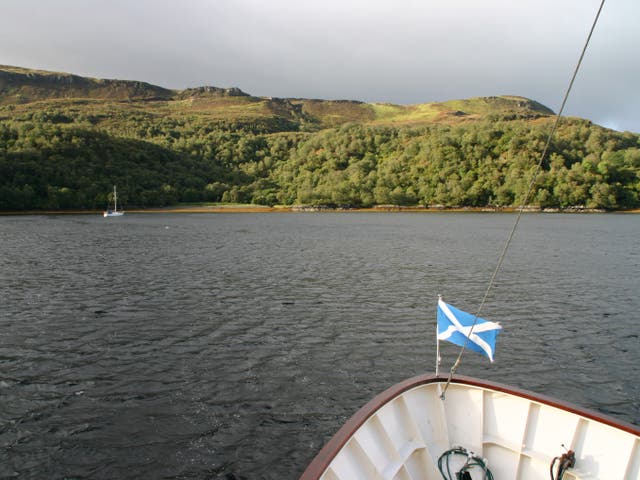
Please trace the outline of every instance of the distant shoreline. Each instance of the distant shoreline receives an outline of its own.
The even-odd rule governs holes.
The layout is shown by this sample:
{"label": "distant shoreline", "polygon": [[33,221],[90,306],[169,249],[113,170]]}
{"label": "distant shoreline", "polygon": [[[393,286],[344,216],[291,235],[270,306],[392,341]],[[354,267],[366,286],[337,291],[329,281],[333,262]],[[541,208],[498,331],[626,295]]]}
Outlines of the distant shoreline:
{"label": "distant shoreline", "polygon": [[[199,213],[203,214],[210,213],[286,213],[291,212],[295,213],[316,212],[353,212],[378,213],[401,212],[444,213],[515,213],[519,212],[519,207],[450,207],[438,206],[434,207],[383,205],[366,208],[357,208],[322,206],[280,206],[240,205],[186,205],[155,208],[135,208],[124,211],[129,214],[152,213]],[[104,212],[100,210],[28,210],[23,211],[0,211],[0,215],[6,216],[15,215],[100,215]],[[592,209],[574,207],[563,209],[541,209],[537,207],[528,207],[524,209],[524,213],[640,213],[640,209],[622,210],[614,210]]]}

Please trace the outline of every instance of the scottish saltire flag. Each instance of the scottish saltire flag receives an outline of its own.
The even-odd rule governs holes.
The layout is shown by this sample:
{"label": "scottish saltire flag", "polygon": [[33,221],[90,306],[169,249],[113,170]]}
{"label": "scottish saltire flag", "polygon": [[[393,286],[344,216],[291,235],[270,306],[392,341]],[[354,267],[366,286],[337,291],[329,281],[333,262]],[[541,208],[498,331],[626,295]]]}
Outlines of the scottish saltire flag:
{"label": "scottish saltire flag", "polygon": [[[466,338],[469,334],[476,317],[473,315],[455,308],[441,300],[438,301],[437,314],[438,333],[437,340],[446,340],[460,346],[465,345]],[[467,343],[467,348],[486,355],[493,363],[496,338],[502,327],[497,323],[486,320],[478,317],[475,325]]]}

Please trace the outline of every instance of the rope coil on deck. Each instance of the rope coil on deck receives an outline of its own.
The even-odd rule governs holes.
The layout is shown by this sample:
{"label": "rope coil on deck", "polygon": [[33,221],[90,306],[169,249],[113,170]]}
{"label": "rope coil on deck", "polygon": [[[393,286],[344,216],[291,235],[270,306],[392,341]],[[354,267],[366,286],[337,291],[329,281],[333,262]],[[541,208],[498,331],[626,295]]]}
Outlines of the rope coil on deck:
{"label": "rope coil on deck", "polygon": [[[551,480],[562,480],[565,472],[570,468],[575,467],[575,454],[573,450],[569,450],[558,457],[554,457],[551,463],[550,468],[550,476]],[[555,474],[554,473],[554,467],[557,462],[558,464]]]}
{"label": "rope coil on deck", "polygon": [[[475,469],[481,469],[483,476],[483,480],[494,480],[493,475],[489,469],[487,460],[469,451],[462,447],[454,447],[444,452],[438,459],[438,468],[444,480],[472,480],[470,470]],[[450,462],[451,458],[456,455],[466,457],[465,464],[457,471],[452,473]],[[446,467],[446,475],[443,468]]]}

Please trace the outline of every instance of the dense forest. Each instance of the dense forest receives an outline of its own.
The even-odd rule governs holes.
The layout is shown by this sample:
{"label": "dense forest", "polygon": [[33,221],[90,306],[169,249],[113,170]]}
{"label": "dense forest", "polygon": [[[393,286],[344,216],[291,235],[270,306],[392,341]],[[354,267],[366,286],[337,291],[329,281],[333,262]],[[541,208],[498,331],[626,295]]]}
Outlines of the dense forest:
{"label": "dense forest", "polygon": [[[115,183],[118,187],[120,203],[129,208],[173,205],[179,202],[225,202],[270,205],[327,205],[365,207],[375,205],[516,206],[522,203],[554,118],[551,111],[533,101],[517,97],[495,97],[410,106],[367,104],[361,102],[258,98],[234,89],[204,88],[172,91],[137,82],[99,80],[0,66],[0,210],[49,209],[103,209]],[[536,192],[528,204],[548,208],[582,207],[608,209],[637,208],[640,204],[640,135],[609,130],[582,119],[563,119],[536,181]]]}

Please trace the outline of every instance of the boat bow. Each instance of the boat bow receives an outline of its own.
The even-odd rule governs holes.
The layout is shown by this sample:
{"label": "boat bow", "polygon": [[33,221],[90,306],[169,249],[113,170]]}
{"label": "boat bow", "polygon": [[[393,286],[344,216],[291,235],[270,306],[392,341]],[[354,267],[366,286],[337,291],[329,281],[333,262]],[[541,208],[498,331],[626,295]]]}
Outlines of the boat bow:
{"label": "boat bow", "polygon": [[426,479],[443,478],[437,461],[453,447],[460,447],[484,459],[496,479],[517,479],[549,478],[550,465],[568,449],[575,451],[575,466],[564,474],[564,480],[595,479],[640,479],[640,428],[574,405],[545,396],[495,383],[457,375],[452,381],[445,398],[440,397],[446,378],[425,374],[399,383],[377,396],[358,411],[321,450],[302,475],[301,480],[328,479]]}

